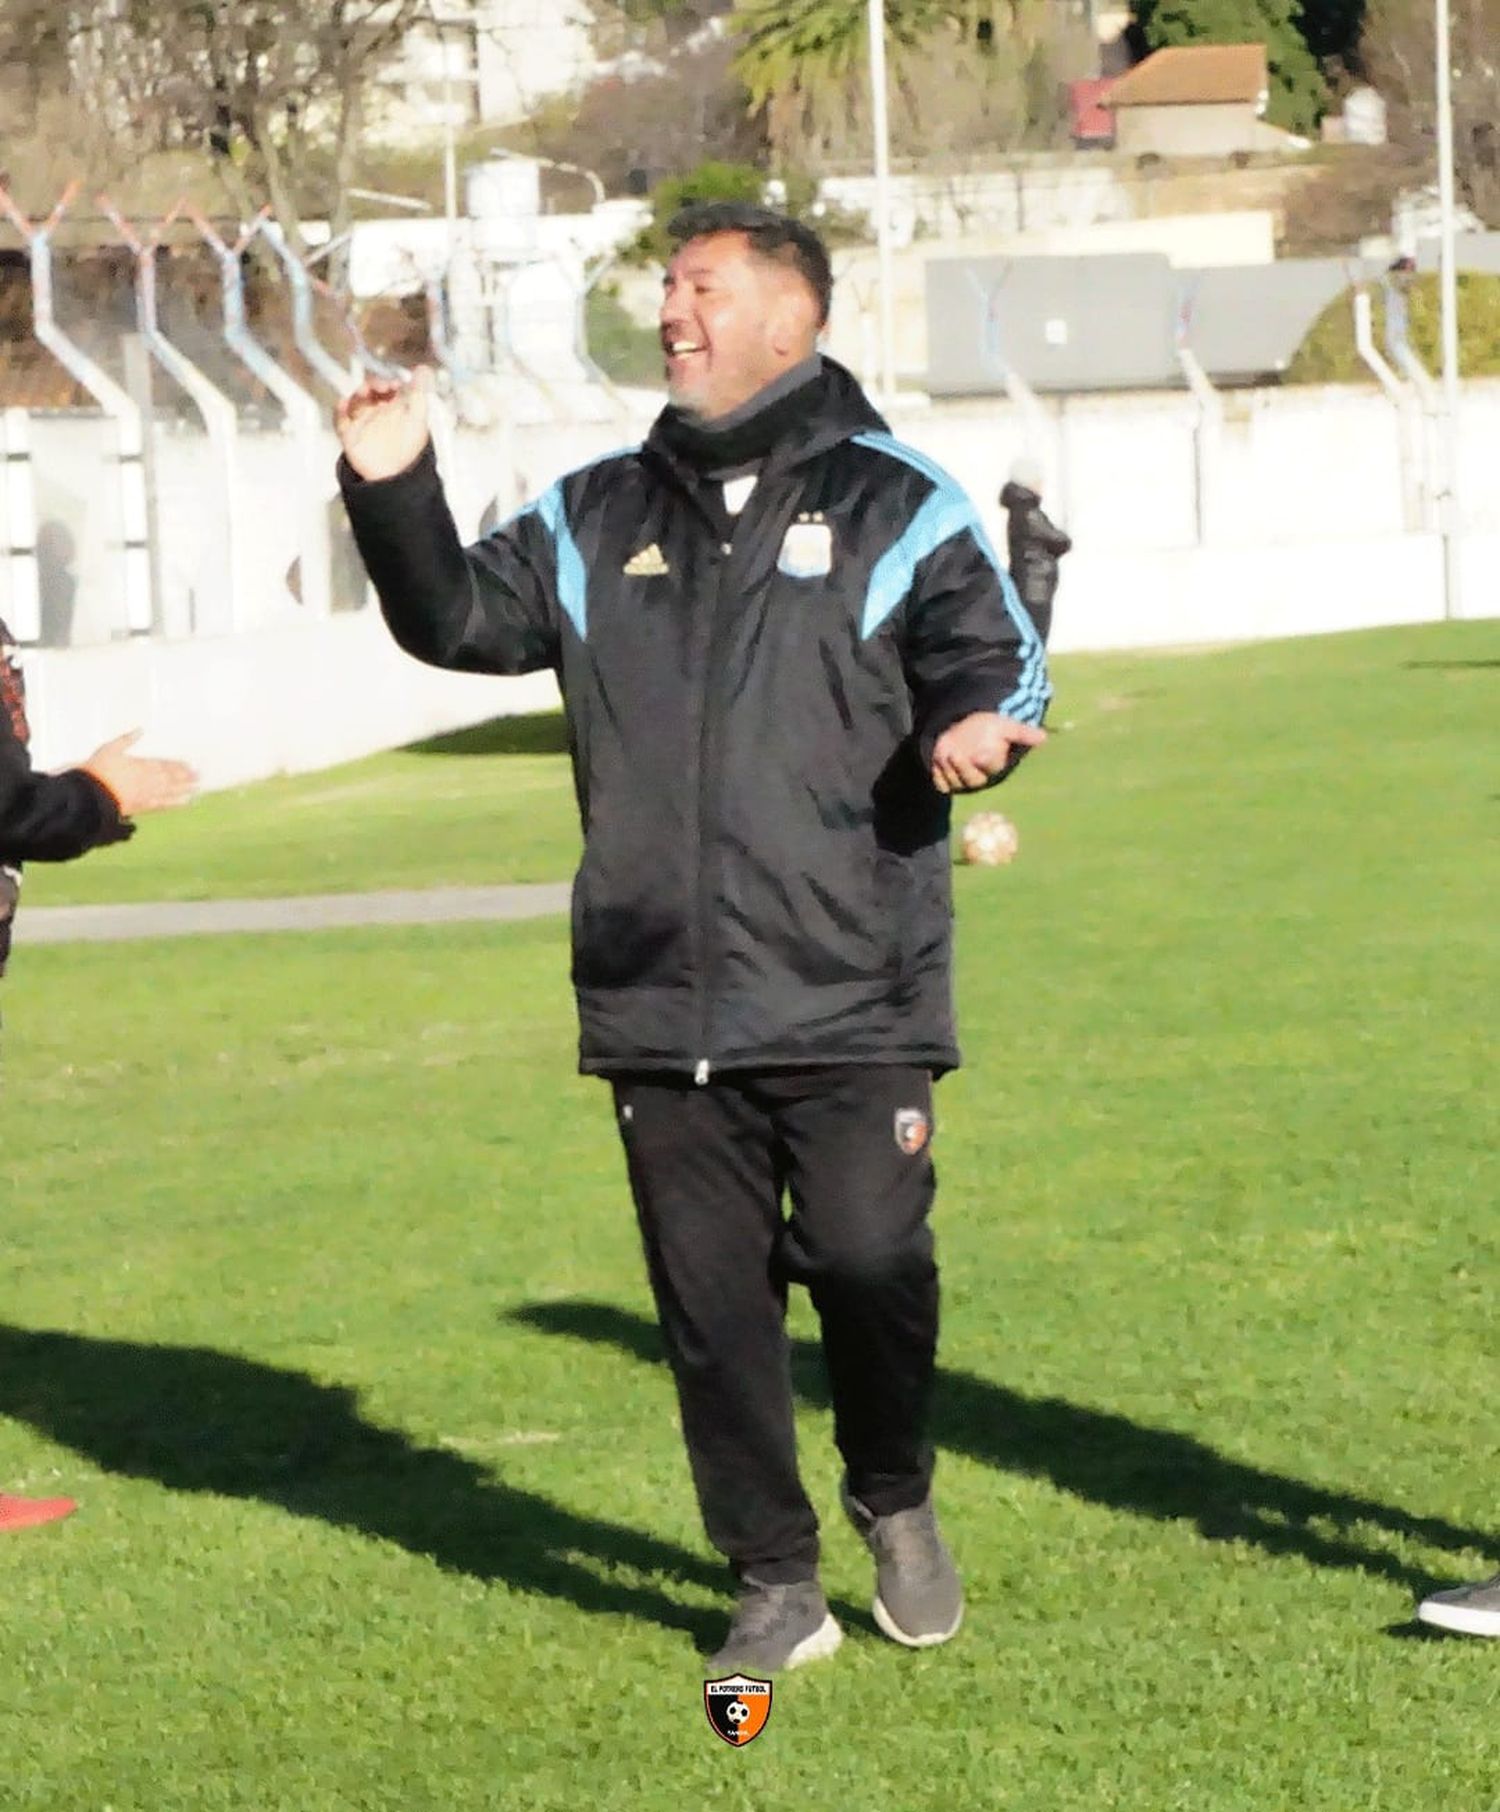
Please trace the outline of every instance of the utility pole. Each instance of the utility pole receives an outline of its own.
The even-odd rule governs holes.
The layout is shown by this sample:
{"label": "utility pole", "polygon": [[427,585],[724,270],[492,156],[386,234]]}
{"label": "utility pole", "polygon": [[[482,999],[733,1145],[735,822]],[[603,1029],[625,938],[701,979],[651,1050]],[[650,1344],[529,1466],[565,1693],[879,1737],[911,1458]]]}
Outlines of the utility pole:
{"label": "utility pole", "polygon": [[1442,376],[1444,401],[1443,512],[1441,525],[1444,555],[1444,611],[1447,618],[1459,616],[1461,607],[1461,551],[1462,531],[1459,486],[1460,387],[1455,222],[1455,191],[1452,92],[1452,60],[1449,0],[1435,0],[1437,145],[1440,222],[1440,277]]}
{"label": "utility pole", "polygon": [[881,401],[888,407],[895,394],[894,352],[894,304],[891,247],[889,147],[884,0],[869,0],[869,53],[874,147]]}

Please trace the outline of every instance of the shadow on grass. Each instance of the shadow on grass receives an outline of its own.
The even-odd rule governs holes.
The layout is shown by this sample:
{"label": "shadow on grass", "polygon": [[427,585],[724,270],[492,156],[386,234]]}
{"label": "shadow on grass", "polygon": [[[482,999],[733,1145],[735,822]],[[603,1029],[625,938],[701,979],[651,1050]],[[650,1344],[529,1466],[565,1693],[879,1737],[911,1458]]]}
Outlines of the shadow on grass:
{"label": "shadow on grass", "polygon": [[1409,669],[1435,669],[1444,670],[1500,668],[1500,658],[1476,658],[1472,659],[1452,658],[1450,659],[1424,659],[1407,661],[1404,665]]}
{"label": "shadow on grass", "polygon": [[568,752],[566,721],[561,711],[548,711],[496,718],[458,731],[429,738],[407,745],[403,752],[424,755],[447,756],[562,755]]}
{"label": "shadow on grass", "polygon": [[[1321,1567],[1360,1569],[1424,1595],[1435,1579],[1358,1534],[1364,1528],[1449,1551],[1488,1550],[1490,1536],[1437,1519],[1420,1517],[1373,1500],[1318,1487],[1228,1458],[1191,1436],[1135,1423],[1124,1417],[1057,1399],[1029,1397],[966,1372],[940,1367],[934,1396],[932,1433],[937,1446],[1001,1470],[1040,1477],[1080,1499],[1155,1520],[1186,1522],[1207,1539],[1250,1543],[1273,1555],[1296,1555]],[[609,1346],[645,1363],[663,1362],[659,1333],[650,1320],[603,1302],[574,1301],[525,1305],[508,1318],[548,1334]],[[804,1402],[827,1408],[829,1396],[821,1355],[815,1342],[792,1343],[793,1386]]]}
{"label": "shadow on grass", "polygon": [[703,1647],[722,1628],[723,1614],[677,1603],[658,1584],[621,1578],[620,1570],[722,1590],[726,1577],[723,1566],[621,1525],[580,1516],[538,1495],[508,1486],[490,1470],[446,1449],[426,1447],[361,1417],[353,1390],[321,1384],[305,1374],[208,1349],[151,1345],[0,1325],[0,1410],[92,1460],[108,1472],[155,1480],[174,1490],[260,1500],[290,1512],[385,1540],[455,1571],[567,1602],[586,1612],[628,1616],[686,1633]]}

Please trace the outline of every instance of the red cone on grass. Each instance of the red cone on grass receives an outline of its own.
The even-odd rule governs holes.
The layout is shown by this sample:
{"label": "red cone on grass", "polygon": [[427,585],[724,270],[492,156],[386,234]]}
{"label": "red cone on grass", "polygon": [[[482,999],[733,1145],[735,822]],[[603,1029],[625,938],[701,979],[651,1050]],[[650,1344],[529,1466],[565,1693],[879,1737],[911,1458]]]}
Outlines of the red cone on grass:
{"label": "red cone on grass", "polygon": [[31,1527],[61,1519],[69,1515],[77,1508],[76,1501],[65,1497],[43,1499],[22,1497],[0,1493],[0,1532]]}

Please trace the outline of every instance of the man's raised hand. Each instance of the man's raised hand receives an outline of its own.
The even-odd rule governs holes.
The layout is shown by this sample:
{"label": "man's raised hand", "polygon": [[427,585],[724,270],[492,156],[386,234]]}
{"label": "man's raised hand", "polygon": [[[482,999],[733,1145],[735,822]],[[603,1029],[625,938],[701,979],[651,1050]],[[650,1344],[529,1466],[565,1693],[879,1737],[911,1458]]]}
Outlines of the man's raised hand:
{"label": "man's raised hand", "polygon": [[352,394],[340,401],[334,414],[337,433],[347,462],[360,477],[370,482],[394,477],[413,465],[429,440],[429,402],[433,381],[430,367],[419,367],[407,383],[370,375]]}

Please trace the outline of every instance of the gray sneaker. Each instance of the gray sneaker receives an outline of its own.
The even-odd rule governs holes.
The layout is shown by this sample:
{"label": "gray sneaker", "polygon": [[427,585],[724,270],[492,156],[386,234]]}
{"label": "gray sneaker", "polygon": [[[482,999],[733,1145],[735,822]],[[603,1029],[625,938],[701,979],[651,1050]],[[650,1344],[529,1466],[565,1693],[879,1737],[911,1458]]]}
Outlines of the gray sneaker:
{"label": "gray sneaker", "polygon": [[1486,1581],[1464,1585],[1431,1594],[1418,1605],[1416,1615],[1423,1622],[1445,1630],[1479,1636],[1500,1637],[1500,1574]]}
{"label": "gray sneaker", "polygon": [[725,1641],[707,1663],[710,1679],[736,1672],[759,1678],[798,1667],[806,1662],[831,1656],[843,1641],[841,1628],[830,1612],[821,1586],[816,1580],[780,1584],[764,1583],[747,1577],[742,1580],[738,1605]]}
{"label": "gray sneaker", "polygon": [[954,1636],[961,1625],[964,1607],[962,1588],[955,1565],[939,1531],[930,1495],[918,1507],[878,1517],[850,1493],[846,1481],[840,1491],[845,1513],[865,1541],[876,1561],[876,1593],[872,1608],[877,1625],[891,1640],[915,1648],[939,1645]]}

